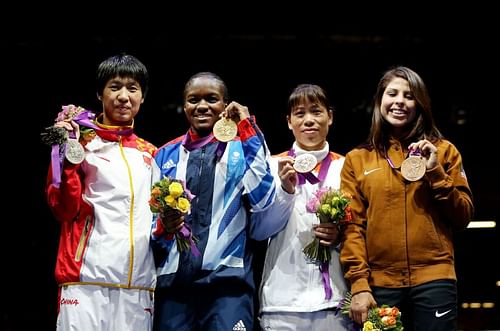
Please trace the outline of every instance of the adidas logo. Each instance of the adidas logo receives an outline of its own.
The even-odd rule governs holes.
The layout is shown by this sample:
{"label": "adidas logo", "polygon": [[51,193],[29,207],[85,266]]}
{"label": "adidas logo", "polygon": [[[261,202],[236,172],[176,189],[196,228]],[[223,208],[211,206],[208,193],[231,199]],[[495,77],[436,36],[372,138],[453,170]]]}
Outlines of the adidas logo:
{"label": "adidas logo", "polygon": [[175,163],[170,159],[165,163],[163,164],[162,168],[164,169],[168,169],[174,167],[175,167]]}
{"label": "adidas logo", "polygon": [[232,330],[235,331],[246,331],[246,328],[242,320],[240,320],[234,325]]}

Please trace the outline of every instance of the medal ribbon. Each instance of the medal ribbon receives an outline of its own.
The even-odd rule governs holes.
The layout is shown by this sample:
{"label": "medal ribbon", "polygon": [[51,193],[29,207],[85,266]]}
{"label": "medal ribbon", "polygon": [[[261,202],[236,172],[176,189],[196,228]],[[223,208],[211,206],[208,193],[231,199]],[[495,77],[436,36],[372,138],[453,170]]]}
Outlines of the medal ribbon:
{"label": "medal ribbon", "polygon": [[[328,153],[325,158],[321,161],[320,165],[320,169],[317,178],[312,172],[302,173],[297,173],[298,179],[298,184],[301,185],[305,184],[306,180],[312,184],[316,184],[320,182],[323,182],[326,177],[328,170],[332,160],[330,153]],[[294,150],[290,149],[288,152],[288,156],[295,157],[296,155]]]}
{"label": "medal ribbon", "polygon": [[[388,155],[386,151],[385,154],[385,158],[390,166],[394,169],[397,169],[394,164],[393,162]],[[416,149],[418,150],[412,151],[414,150],[410,151],[409,155],[414,156],[419,156],[421,155],[420,150]]]}
{"label": "medal ribbon", "polygon": [[[410,158],[417,158],[420,162],[422,159],[420,158],[421,154],[420,149],[410,149],[407,158],[402,162],[400,167],[396,168],[394,164],[386,152],[385,153],[385,158],[392,169],[396,170],[400,168],[400,173],[402,177],[406,180],[411,182],[419,180],[422,178],[423,174],[419,174],[415,173],[416,169],[420,169],[421,166],[425,171],[425,162],[419,166],[414,165],[414,161],[410,162]],[[410,169],[408,169],[407,163],[410,164]]]}
{"label": "medal ribbon", "polygon": [[394,164],[388,155],[386,153],[386,157],[385,157],[387,161],[391,168],[396,169],[395,165]]}
{"label": "medal ribbon", "polygon": [[[214,139],[214,136],[212,132],[208,136],[195,140],[192,139],[190,134],[188,131],[184,137],[182,143],[183,146],[189,151],[191,151],[202,147],[206,145]],[[216,151],[217,159],[220,159],[224,152],[227,144],[226,142],[219,142]]]}
{"label": "medal ribbon", "polygon": [[409,154],[411,156],[420,156],[421,154],[419,149],[414,150],[412,149]]}
{"label": "medal ribbon", "polygon": [[[301,185],[305,184],[306,179],[310,184],[316,184],[324,181],[328,172],[329,167],[332,161],[331,155],[328,151],[328,153],[320,164],[320,169],[317,178],[312,172],[302,173],[297,173],[298,177],[298,184]],[[329,266],[329,262],[325,262],[321,264],[320,263],[319,268],[321,275],[325,293],[325,299],[330,300],[332,296],[332,289],[330,285]],[[295,158],[295,152],[293,148],[288,151],[288,155]]]}
{"label": "medal ribbon", "polygon": [[94,129],[97,131],[105,132],[109,132],[118,135],[125,136],[131,134],[133,131],[133,124],[129,126],[110,126],[98,123],[99,118],[103,115],[96,119],[94,113],[90,111],[85,110],[77,115],[72,120],[76,122],[77,124]]}
{"label": "medal ribbon", "polygon": [[[61,178],[61,173],[63,165],[64,156],[66,148],[66,143],[61,146],[58,144],[52,145],[51,155],[52,173],[52,183],[56,188],[60,188]],[[78,124],[82,126],[88,127],[98,131],[106,131],[107,128],[104,126],[99,126],[94,122],[95,118],[95,114],[91,111],[87,110],[83,110],[71,119]],[[133,131],[133,126],[125,129],[117,130],[113,130],[113,133],[119,135],[130,135]],[[75,133],[72,130],[69,134],[69,139],[75,139],[76,137]],[[63,111],[67,110],[70,106],[63,106]]]}

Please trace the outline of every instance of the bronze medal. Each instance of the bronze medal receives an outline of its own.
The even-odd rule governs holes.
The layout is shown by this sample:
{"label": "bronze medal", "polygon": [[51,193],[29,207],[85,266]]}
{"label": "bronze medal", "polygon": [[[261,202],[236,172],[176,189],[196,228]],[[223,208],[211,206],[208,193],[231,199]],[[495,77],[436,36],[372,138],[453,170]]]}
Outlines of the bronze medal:
{"label": "bronze medal", "polygon": [[296,157],[295,158],[293,166],[296,171],[300,173],[306,173],[311,171],[315,168],[317,164],[317,160],[315,156],[311,154],[307,153],[300,155]]}
{"label": "bronze medal", "polygon": [[85,156],[85,152],[83,147],[77,140],[73,139],[69,139],[66,143],[65,150],[65,156],[67,160],[73,164],[79,164],[84,160]]}
{"label": "bronze medal", "polygon": [[424,175],[426,171],[426,161],[423,157],[415,155],[411,155],[406,159],[405,159],[401,165],[401,173],[403,177],[409,181],[417,181],[421,179]]}
{"label": "bronze medal", "polygon": [[221,118],[214,124],[213,131],[214,137],[219,141],[223,142],[227,142],[232,140],[236,137],[237,133],[237,125],[233,120],[225,118]]}

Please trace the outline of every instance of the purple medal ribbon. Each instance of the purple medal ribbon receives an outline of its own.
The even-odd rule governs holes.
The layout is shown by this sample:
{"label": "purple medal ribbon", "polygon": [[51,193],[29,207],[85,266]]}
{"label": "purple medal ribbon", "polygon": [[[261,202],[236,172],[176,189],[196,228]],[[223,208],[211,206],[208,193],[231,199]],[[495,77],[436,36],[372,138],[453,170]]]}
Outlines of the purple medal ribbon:
{"label": "purple medal ribbon", "polygon": [[[205,137],[198,139],[195,141],[192,140],[190,135],[188,131],[184,137],[182,143],[183,146],[189,151],[191,151],[202,147],[206,145],[214,139],[213,133],[211,133]],[[216,151],[217,159],[219,160],[222,156],[225,150],[226,146],[226,142],[219,142]]]}
{"label": "purple medal ribbon", "polygon": [[[330,153],[328,153],[325,158],[321,161],[320,169],[317,178],[312,172],[302,173],[297,173],[298,179],[298,184],[301,185],[305,184],[306,179],[309,183],[314,184],[316,184],[320,182],[323,182],[326,177],[328,170],[332,160],[331,157]],[[288,156],[295,157],[296,155],[294,150],[290,149],[288,152]]]}
{"label": "purple medal ribbon", "polygon": [[[331,153],[328,153],[325,158],[321,161],[319,173],[317,178],[312,172],[304,173],[298,173],[299,185],[304,185],[306,180],[312,184],[316,184],[324,181],[328,172],[329,167],[332,161]],[[321,273],[323,283],[325,292],[325,299],[330,300],[332,296],[332,289],[330,285],[329,266],[329,262],[325,262],[319,265],[319,269]],[[288,155],[295,158],[295,153],[293,149],[288,150]]]}
{"label": "purple medal ribbon", "polygon": [[421,154],[419,149],[414,150],[412,149],[409,154],[411,156],[420,156]]}
{"label": "purple medal ribbon", "polygon": [[[386,157],[385,157],[387,161],[391,168],[396,169],[397,169],[394,164],[393,162],[388,155],[386,151]],[[414,151],[410,151],[409,155],[412,156],[420,156],[421,154],[419,149],[418,149]]]}
{"label": "purple medal ribbon", "polygon": [[98,130],[101,129],[93,122],[95,119],[95,115],[92,111],[85,110],[77,115],[71,120],[75,121],[79,125],[91,128]]}
{"label": "purple medal ribbon", "polygon": [[393,162],[388,155],[386,155],[386,159],[391,168],[396,169],[396,168]]}
{"label": "purple medal ribbon", "polygon": [[[106,128],[98,125],[94,122],[95,118],[95,114],[91,111],[85,110],[73,118],[73,121],[82,126],[87,127],[94,129],[98,131],[106,131]],[[113,130],[112,133],[115,134],[125,136],[130,134],[133,132],[133,128],[127,128],[125,129],[117,130]]]}
{"label": "purple medal ribbon", "polygon": [[[64,156],[66,144],[63,145],[61,150],[60,145],[56,144],[52,146],[51,154],[52,172],[52,184],[59,189],[61,181],[61,173],[63,165]],[[95,117],[95,113],[88,110],[84,110],[71,119],[81,126],[88,127],[100,131],[105,131],[105,129],[100,127],[94,123]],[[128,135],[133,132],[133,128],[126,129],[113,131],[114,134],[123,135]],[[69,132],[69,138],[73,139],[76,138],[74,132]],[[63,110],[67,110],[68,106],[62,106]]]}
{"label": "purple medal ribbon", "polygon": [[56,144],[52,145],[51,153],[52,175],[52,183],[56,188],[60,188],[61,179],[62,157],[61,153],[62,154],[64,154],[64,149],[65,145],[64,145],[62,150],[60,150],[60,148],[59,144]]}

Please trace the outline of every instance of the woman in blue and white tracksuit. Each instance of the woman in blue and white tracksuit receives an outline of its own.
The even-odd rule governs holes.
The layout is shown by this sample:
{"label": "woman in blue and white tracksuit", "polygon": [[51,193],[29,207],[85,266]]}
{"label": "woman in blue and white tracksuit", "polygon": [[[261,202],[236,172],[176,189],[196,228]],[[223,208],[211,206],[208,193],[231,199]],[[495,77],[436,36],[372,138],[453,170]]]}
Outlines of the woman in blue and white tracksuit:
{"label": "woman in blue and white tracksuit", "polygon": [[[175,244],[175,237],[167,231],[169,219],[158,221],[154,224],[152,241],[157,271],[157,289],[155,293],[155,306],[154,329],[163,331],[172,330],[253,330],[253,302],[254,286],[252,266],[252,252],[249,244],[252,213],[258,213],[268,207],[274,200],[275,188],[267,160],[269,155],[264,139],[253,118],[249,116],[248,108],[234,102],[227,104],[227,90],[223,81],[213,73],[203,72],[195,75],[187,82],[184,92],[184,110],[191,127],[185,135],[171,141],[159,149],[155,156],[162,177],[167,176],[184,180],[187,187],[195,197],[191,202],[191,213],[184,216],[184,221],[199,240],[196,245],[201,254],[197,255],[192,250],[179,253]],[[213,137],[212,129],[221,114],[237,121],[238,136],[227,142],[221,142]]]}

